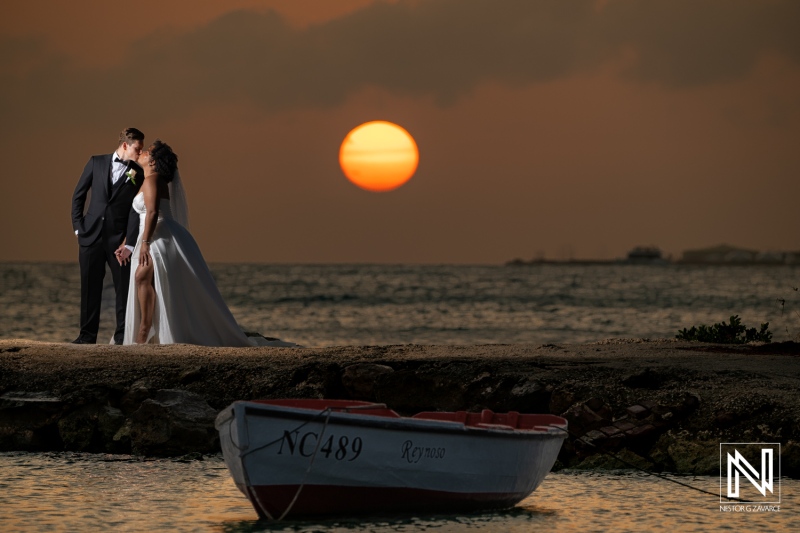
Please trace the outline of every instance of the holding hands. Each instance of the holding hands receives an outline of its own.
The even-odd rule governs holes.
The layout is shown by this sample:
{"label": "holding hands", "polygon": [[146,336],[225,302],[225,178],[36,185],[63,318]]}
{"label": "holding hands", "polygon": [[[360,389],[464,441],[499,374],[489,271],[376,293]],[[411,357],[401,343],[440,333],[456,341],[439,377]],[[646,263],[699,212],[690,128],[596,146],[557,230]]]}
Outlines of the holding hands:
{"label": "holding hands", "polygon": [[127,265],[130,260],[131,255],[131,251],[127,247],[124,241],[117,249],[114,253],[116,258],[118,262],[121,266]]}

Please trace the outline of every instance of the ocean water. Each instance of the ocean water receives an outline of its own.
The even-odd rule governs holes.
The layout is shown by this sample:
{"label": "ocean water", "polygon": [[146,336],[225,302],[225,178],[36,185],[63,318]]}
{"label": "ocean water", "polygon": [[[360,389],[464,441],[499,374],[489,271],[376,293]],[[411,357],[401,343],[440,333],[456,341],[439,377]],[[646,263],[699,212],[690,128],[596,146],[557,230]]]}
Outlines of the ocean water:
{"label": "ocean water", "polygon": [[233,483],[220,456],[184,463],[171,460],[139,460],[131,457],[68,453],[54,454],[0,453],[0,530],[8,533],[18,531],[74,531],[189,532],[252,533],[264,531],[341,532],[396,532],[433,531],[451,533],[465,531],[490,532],[536,532],[745,531],[800,531],[800,480],[782,479],[780,512],[728,512],[720,510],[719,477],[675,477],[682,482],[709,491],[715,496],[697,492],[660,479],[633,472],[552,472],[532,495],[510,510],[458,515],[406,515],[277,522],[258,521],[255,511]]}
{"label": "ocean water", "polygon": [[[309,346],[392,344],[581,343],[616,337],[653,338],[673,337],[681,328],[718,322],[738,314],[747,326],[756,327],[768,321],[775,340],[800,340],[800,266],[571,265],[555,264],[515,267],[498,266],[304,265],[212,264],[211,268],[223,295],[242,328]],[[0,263],[0,338],[24,338],[56,342],[72,340],[78,333],[80,289],[78,263]],[[99,342],[110,339],[113,329],[113,290],[107,274]]]}
{"label": "ocean water", "polygon": [[[242,327],[309,346],[422,343],[441,344],[589,342],[613,337],[671,338],[682,327],[725,320],[737,313],[749,327],[769,321],[776,341],[800,338],[800,267],[712,267],[611,265],[465,266],[287,265],[213,264],[212,269],[222,293]],[[510,511],[456,515],[412,515],[271,523],[260,522],[248,501],[236,489],[220,457],[188,462],[87,454],[0,452],[0,531],[200,531],[240,533],[266,531],[448,532],[611,531],[800,531],[800,480],[782,479],[780,512],[722,512],[718,497],[692,491],[660,479],[635,472],[552,472],[538,490]],[[67,341],[77,336],[79,295],[78,265],[59,263],[0,263],[0,338],[25,338],[46,341]],[[113,327],[113,296],[108,275],[99,340],[110,338]],[[680,477],[681,481],[719,495],[718,477]]]}

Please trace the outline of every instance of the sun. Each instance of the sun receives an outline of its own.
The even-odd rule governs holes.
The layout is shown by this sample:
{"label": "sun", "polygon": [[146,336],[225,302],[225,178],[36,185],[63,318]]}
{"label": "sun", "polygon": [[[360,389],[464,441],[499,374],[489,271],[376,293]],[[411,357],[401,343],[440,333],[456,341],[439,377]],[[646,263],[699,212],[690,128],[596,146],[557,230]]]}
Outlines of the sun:
{"label": "sun", "polygon": [[393,190],[405,184],[415,173],[419,160],[418,148],[412,136],[403,128],[393,123],[385,121],[372,121],[360,125],[349,132],[340,146],[339,159],[340,165],[346,177],[353,183],[363,189],[374,192],[384,192]]}

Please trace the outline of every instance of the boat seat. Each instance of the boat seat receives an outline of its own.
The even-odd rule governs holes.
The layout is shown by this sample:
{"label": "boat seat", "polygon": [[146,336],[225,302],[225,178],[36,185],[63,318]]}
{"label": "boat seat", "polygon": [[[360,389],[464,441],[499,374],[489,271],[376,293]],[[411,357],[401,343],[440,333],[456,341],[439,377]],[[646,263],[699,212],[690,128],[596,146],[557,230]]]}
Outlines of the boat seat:
{"label": "boat seat", "polygon": [[500,424],[477,423],[470,427],[475,427],[485,429],[503,430],[508,431],[513,431],[516,429],[508,425]]}

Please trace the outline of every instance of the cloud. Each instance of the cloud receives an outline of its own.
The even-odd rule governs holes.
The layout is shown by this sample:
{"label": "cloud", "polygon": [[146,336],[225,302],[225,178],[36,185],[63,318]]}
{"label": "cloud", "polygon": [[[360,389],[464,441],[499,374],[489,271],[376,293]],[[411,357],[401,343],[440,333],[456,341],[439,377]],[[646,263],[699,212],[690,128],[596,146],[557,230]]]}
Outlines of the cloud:
{"label": "cloud", "polygon": [[376,4],[327,23],[303,29],[293,28],[273,12],[236,11],[225,15],[207,25],[187,33],[152,35],[136,44],[122,64],[113,68],[81,69],[50,55],[37,42],[2,42],[0,57],[0,114],[20,126],[114,113],[131,98],[147,94],[142,119],[186,113],[199,106],[245,100],[268,112],[305,106],[324,107],[336,105],[361,88],[373,85],[403,96],[428,97],[448,106],[484,82],[521,85],[563,78],[618,58],[623,51],[634,51],[635,62],[622,74],[631,81],[656,83],[675,88],[727,82],[747,76],[761,56],[772,51],[800,64],[800,37],[793,26],[800,17],[800,2],[789,0],[678,0],[660,1],[612,0],[604,4],[591,0],[428,0]]}
{"label": "cloud", "polygon": [[617,0],[608,4],[601,17],[601,38],[614,49],[620,46],[630,47],[637,53],[637,62],[625,73],[629,78],[640,81],[649,81],[675,87],[692,86],[732,81],[746,76],[763,54],[768,52],[780,54],[796,63],[800,63],[800,34],[795,29],[800,17],[800,2],[789,0],[679,0],[657,1]]}

